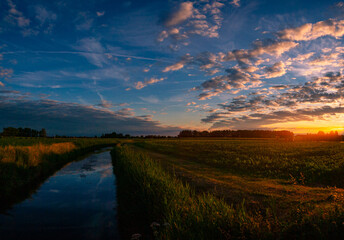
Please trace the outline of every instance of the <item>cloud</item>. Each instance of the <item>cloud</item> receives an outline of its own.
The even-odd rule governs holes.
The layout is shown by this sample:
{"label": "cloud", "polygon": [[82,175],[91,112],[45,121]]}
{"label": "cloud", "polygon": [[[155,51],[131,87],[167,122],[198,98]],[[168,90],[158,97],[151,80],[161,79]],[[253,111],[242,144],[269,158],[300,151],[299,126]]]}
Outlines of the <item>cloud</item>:
{"label": "cloud", "polygon": [[113,106],[114,105],[110,102],[104,99],[104,97],[98,90],[97,93],[100,98],[101,102],[102,103],[100,103],[95,106],[98,106],[104,108],[112,108]]}
{"label": "cloud", "polygon": [[11,83],[21,86],[30,87],[49,88],[53,88],[59,86],[65,88],[75,87],[82,88],[89,88],[91,83],[93,88],[95,82],[99,81],[114,80],[118,80],[122,82],[126,80],[129,76],[127,72],[124,68],[119,67],[115,65],[110,66],[99,69],[95,69],[91,70],[87,69],[83,71],[54,70],[50,71],[45,71],[25,72],[17,74],[11,78]]}
{"label": "cloud", "polygon": [[105,50],[100,41],[92,37],[88,38],[84,38],[80,40],[79,39],[78,45],[74,47],[77,50],[81,51],[80,55],[84,56],[90,63],[98,67],[103,67],[105,63],[106,64],[107,64],[111,63],[106,55]]}
{"label": "cloud", "polygon": [[140,99],[144,101],[152,104],[156,104],[160,102],[158,98],[153,96],[149,96],[147,97],[139,97]]}
{"label": "cloud", "polygon": [[36,129],[46,128],[49,135],[60,134],[58,135],[92,136],[114,131],[136,135],[147,134],[157,134],[176,135],[181,129],[177,127],[162,126],[159,122],[136,117],[132,115],[132,110],[127,108],[116,111],[107,110],[79,104],[56,101],[46,99],[42,100],[35,100],[23,97],[19,94],[2,93],[0,95],[0,127],[6,127],[10,126],[17,127],[30,127]]}
{"label": "cloud", "polygon": [[113,107],[113,104],[110,102],[106,100],[103,100],[102,98],[101,103],[100,103],[96,106],[99,106],[105,108],[109,108]]}
{"label": "cloud", "polygon": [[316,39],[320,37],[327,36],[331,36],[337,38],[341,38],[344,34],[344,20],[328,19],[329,20],[322,21],[312,24],[313,23],[308,23],[298,27],[285,29],[276,33],[280,39],[296,41],[307,41]]}
{"label": "cloud", "polygon": [[255,41],[255,46],[252,50],[248,52],[249,57],[256,57],[261,55],[266,54],[278,57],[282,55],[284,53],[297,46],[299,44],[291,41],[273,41],[272,43],[268,42],[268,44],[263,44],[265,43],[261,41],[257,41],[256,43]]}
{"label": "cloud", "polygon": [[179,61],[181,62],[178,62],[172,65],[168,66],[162,70],[164,71],[162,72],[176,71],[182,69],[184,66],[184,61]]}
{"label": "cloud", "polygon": [[165,21],[164,24],[166,27],[169,27],[177,25],[183,22],[192,16],[193,12],[193,3],[191,2],[182,2],[177,10],[169,15]]}
{"label": "cloud", "polygon": [[165,38],[166,39],[169,35],[168,32],[164,30],[159,34],[159,35],[157,39],[158,42],[163,42]]}
{"label": "cloud", "polygon": [[[7,3],[10,9],[9,9],[8,13],[4,18],[4,20],[12,25],[16,26],[20,29],[23,36],[37,35],[40,32],[36,29],[31,28],[31,22],[29,18],[25,17],[23,13],[21,11],[17,10],[17,6],[14,4],[13,0],[7,0]],[[1,28],[0,30],[1,32]]]}
{"label": "cloud", "polygon": [[170,38],[170,43],[169,47],[173,50],[178,50],[180,45],[188,45],[189,43],[187,40],[193,35],[197,35],[210,38],[218,38],[219,34],[218,32],[221,27],[223,19],[221,12],[221,8],[227,6],[219,1],[213,1],[212,3],[208,3],[208,1],[196,1],[194,2],[184,2],[180,4],[176,11],[169,14],[162,22],[165,29],[160,32],[157,38],[157,42],[162,42],[166,40],[164,39]]}
{"label": "cloud", "polygon": [[223,92],[219,90],[216,91],[210,92],[206,92],[199,94],[198,99],[201,100],[211,99],[211,98],[220,94],[221,93]]}
{"label": "cloud", "polygon": [[13,73],[13,69],[7,69],[0,66],[0,78],[7,80],[7,79],[11,77]]}
{"label": "cloud", "polygon": [[77,16],[75,20],[76,23],[75,28],[79,31],[87,31],[91,29],[93,25],[94,21],[94,19],[90,17],[88,13],[82,12],[80,12]]}
{"label": "cloud", "polygon": [[234,0],[229,3],[236,7],[240,7],[240,0]]}
{"label": "cloud", "polygon": [[282,76],[286,74],[285,64],[281,61],[280,61],[269,67],[267,67],[265,68],[266,74],[263,76],[266,78],[274,78]]}
{"label": "cloud", "polygon": [[151,78],[147,80],[143,81],[145,82],[140,81],[136,83],[135,82],[134,88],[136,88],[138,90],[143,88],[147,86],[148,85],[149,85],[159,82],[163,81],[167,78],[153,78],[155,77]]}
{"label": "cloud", "polygon": [[42,29],[45,34],[47,34],[51,33],[55,24],[53,23],[56,21],[57,17],[57,15],[53,12],[46,9],[45,7],[39,5],[35,7],[36,17],[36,18],[39,22],[40,23],[38,28]]}
{"label": "cloud", "polygon": [[181,60],[174,64],[168,66],[163,69],[162,72],[176,71],[182,69],[184,66],[192,61],[193,57],[192,57],[188,54],[184,55],[181,59]]}
{"label": "cloud", "polygon": [[[267,114],[252,114],[247,116],[243,116],[238,118],[224,119],[225,120],[216,121],[210,129],[233,128],[238,129],[242,128],[249,129],[254,129],[261,128],[264,126],[279,123],[291,122],[308,121],[312,122],[316,120],[326,120],[326,115],[342,115],[344,112],[344,107],[339,106],[335,107],[329,106],[321,106],[323,107],[310,108],[299,110],[292,111],[284,110],[274,112]],[[221,119],[221,115],[218,119],[214,116],[215,121],[216,120]]]}
{"label": "cloud", "polygon": [[123,108],[117,111],[115,111],[115,115],[116,114],[120,116],[127,117],[134,117],[135,115],[134,109],[130,108]]}
{"label": "cloud", "polygon": [[9,10],[9,14],[6,17],[7,21],[17,25],[18,27],[23,28],[28,27],[30,24],[30,20],[23,15],[23,13],[17,10],[15,5],[12,0],[7,0],[7,2],[10,8]]}
{"label": "cloud", "polygon": [[233,50],[226,53],[221,52],[217,54],[206,52],[201,53],[195,56],[192,56],[189,54],[184,55],[177,63],[171,65],[164,68],[162,72],[176,71],[181,69],[187,65],[194,65],[199,66],[200,70],[206,71],[208,75],[212,75],[218,72],[220,67],[222,69],[222,63],[226,62],[237,61],[241,69],[246,72],[255,72],[261,69],[251,64],[259,65],[258,58],[264,55],[269,55],[275,57],[280,57],[283,53],[287,52],[300,44],[290,41],[274,41],[270,40],[268,41],[255,41],[253,49],[248,50],[244,49]]}
{"label": "cloud", "polygon": [[56,20],[57,19],[57,15],[51,11],[49,11],[45,8],[42,6],[37,6],[35,7],[36,15],[36,19],[38,19],[41,25],[43,25],[47,22],[52,22]]}
{"label": "cloud", "polygon": [[[33,10],[30,15],[34,15],[36,18],[29,18],[25,16],[22,12],[18,10],[16,5],[13,0],[7,0],[7,5],[8,3],[9,9],[8,14],[4,18],[4,20],[14,26],[17,26],[24,37],[27,36],[37,35],[41,32],[47,34],[51,33],[54,27],[57,16],[54,12],[48,10],[44,7],[40,5],[29,7],[29,11]],[[5,30],[11,30],[9,28]],[[19,32],[17,29],[15,31]]]}
{"label": "cloud", "polygon": [[342,106],[344,102],[344,78],[341,73],[328,72],[324,76],[315,78],[303,84],[293,85],[278,85],[271,87],[273,93],[267,90],[253,93],[244,98],[241,97],[233,98],[230,103],[218,104],[222,109],[222,111],[211,114],[201,120],[206,123],[213,123],[213,128],[218,128],[226,126],[234,126],[239,127],[247,124],[247,127],[257,127],[264,125],[282,122],[295,121],[314,121],[314,119],[326,119],[326,115],[331,115],[342,114],[344,110]]}
{"label": "cloud", "polygon": [[98,17],[104,16],[105,12],[106,11],[97,11],[96,13]]}
{"label": "cloud", "polygon": [[239,68],[231,68],[226,70],[226,75],[217,76],[210,79],[202,83],[199,89],[202,89],[206,91],[210,91],[211,92],[201,93],[198,97],[199,100],[203,100],[208,99],[214,96],[216,96],[225,91],[232,90],[236,90],[238,89],[243,90],[259,86],[262,82],[248,73],[243,71]]}
{"label": "cloud", "polygon": [[221,65],[218,60],[218,56],[217,55],[210,52],[203,52],[194,57],[189,54],[184,55],[181,59],[181,60],[174,64],[170,65],[166,67],[162,70],[163,72],[176,71],[182,69],[184,66],[189,65],[193,65],[197,66],[203,71],[207,72],[208,75],[212,75],[218,72],[218,69],[215,68],[221,67]]}
{"label": "cloud", "polygon": [[186,104],[188,105],[186,106],[195,105],[196,105],[196,102],[190,102]]}

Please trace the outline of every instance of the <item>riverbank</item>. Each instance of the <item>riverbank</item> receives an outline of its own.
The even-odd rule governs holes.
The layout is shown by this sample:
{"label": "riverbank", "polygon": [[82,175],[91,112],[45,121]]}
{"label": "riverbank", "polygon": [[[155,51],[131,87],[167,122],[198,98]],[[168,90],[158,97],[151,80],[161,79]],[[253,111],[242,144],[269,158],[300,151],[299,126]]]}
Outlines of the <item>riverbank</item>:
{"label": "riverbank", "polygon": [[[159,164],[146,155],[138,153],[125,146],[124,147],[118,146],[111,152],[116,172],[118,192],[119,222],[127,228],[121,231],[128,234],[122,238],[128,238],[130,234],[137,233],[143,234],[145,239],[150,237],[149,232],[157,239],[225,239],[228,235],[234,239],[238,239],[244,236],[250,239],[257,239],[268,238],[272,233],[260,222],[255,222],[253,217],[248,214],[244,207],[237,209],[228,205],[223,201],[209,194],[198,195],[188,186],[162,169]],[[126,195],[123,194],[126,188]]]}
{"label": "riverbank", "polygon": [[0,157],[0,211],[3,212],[14,204],[22,201],[32,194],[40,185],[46,179],[69,162],[77,159],[97,149],[114,145],[119,141],[114,139],[61,139],[49,140],[33,138],[1,138]]}

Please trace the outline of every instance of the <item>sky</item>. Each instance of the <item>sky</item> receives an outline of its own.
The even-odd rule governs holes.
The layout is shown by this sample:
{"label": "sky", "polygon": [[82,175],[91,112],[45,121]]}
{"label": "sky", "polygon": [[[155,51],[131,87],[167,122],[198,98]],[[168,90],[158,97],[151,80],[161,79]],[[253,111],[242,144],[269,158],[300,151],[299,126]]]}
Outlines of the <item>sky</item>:
{"label": "sky", "polygon": [[166,135],[176,135],[180,130],[257,129],[288,130],[298,133],[310,133],[334,130],[344,133],[344,43],[344,2],[326,0],[322,1],[294,0],[212,0],[176,1],[151,0],[147,1],[93,0],[84,1],[68,0],[47,1],[43,0],[0,0],[0,127],[28,127],[36,129],[46,128],[49,135],[92,136],[115,131],[135,135],[157,134]]}

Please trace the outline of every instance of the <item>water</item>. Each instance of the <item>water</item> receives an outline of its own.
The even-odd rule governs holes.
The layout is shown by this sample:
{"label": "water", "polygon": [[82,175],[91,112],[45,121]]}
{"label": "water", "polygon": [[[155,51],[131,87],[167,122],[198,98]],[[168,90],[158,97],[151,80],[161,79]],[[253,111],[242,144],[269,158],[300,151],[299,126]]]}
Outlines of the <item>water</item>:
{"label": "water", "polygon": [[16,205],[4,215],[0,213],[0,240],[21,239],[19,240],[32,239],[38,240],[43,239],[57,239],[61,240],[72,239],[119,239],[117,226],[116,207],[116,188],[110,154],[108,150],[96,153],[80,161],[70,163],[42,184],[38,191],[28,199],[21,203]]}

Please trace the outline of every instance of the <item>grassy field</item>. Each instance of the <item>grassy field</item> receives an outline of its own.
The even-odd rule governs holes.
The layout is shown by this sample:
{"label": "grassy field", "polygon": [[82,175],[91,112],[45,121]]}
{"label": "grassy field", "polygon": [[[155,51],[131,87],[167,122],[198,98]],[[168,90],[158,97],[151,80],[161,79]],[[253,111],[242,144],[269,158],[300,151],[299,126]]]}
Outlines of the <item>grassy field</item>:
{"label": "grassy field", "polygon": [[119,140],[111,139],[86,139],[73,138],[69,139],[37,138],[0,138],[0,210],[5,211],[13,204],[21,201],[28,197],[43,181],[70,161],[75,160],[88,153],[96,149],[107,146],[113,145]]}
{"label": "grassy field", "polygon": [[270,140],[250,140],[230,139],[226,140],[190,139],[184,139],[182,140],[154,140],[137,142],[136,145],[152,151],[189,160],[195,163],[204,164],[208,166],[226,170],[238,175],[278,179],[287,179],[307,185],[332,186],[344,187],[344,178],[342,178],[344,171],[344,143],[338,142],[295,142]]}
{"label": "grassy field", "polygon": [[[113,154],[116,164],[119,194],[125,188],[124,195],[119,195],[119,207],[124,206],[124,214],[120,214],[120,222],[123,218],[127,226],[140,216],[145,216],[134,227],[127,230],[126,234],[138,232],[149,234],[149,224],[155,220],[161,224],[168,222],[170,227],[154,227],[159,239],[308,239],[344,239],[344,199],[343,178],[344,144],[336,142],[289,142],[270,140],[253,140],[231,139],[224,140],[198,139],[171,139],[169,140],[151,140],[137,141],[127,147],[118,147]],[[128,208],[139,198],[141,205],[137,210]]]}

